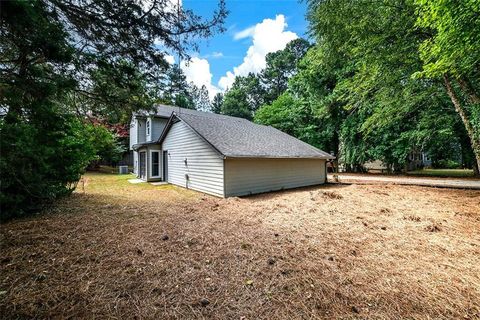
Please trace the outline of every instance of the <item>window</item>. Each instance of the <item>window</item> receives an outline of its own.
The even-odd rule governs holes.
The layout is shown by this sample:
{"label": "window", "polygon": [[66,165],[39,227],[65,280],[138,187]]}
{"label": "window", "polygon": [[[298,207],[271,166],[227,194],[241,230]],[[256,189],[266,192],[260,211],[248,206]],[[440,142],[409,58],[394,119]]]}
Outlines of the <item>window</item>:
{"label": "window", "polygon": [[160,177],[160,151],[151,151],[151,176],[154,177]]}
{"label": "window", "polygon": [[150,120],[147,120],[146,123],[146,132],[147,136],[150,135]]}

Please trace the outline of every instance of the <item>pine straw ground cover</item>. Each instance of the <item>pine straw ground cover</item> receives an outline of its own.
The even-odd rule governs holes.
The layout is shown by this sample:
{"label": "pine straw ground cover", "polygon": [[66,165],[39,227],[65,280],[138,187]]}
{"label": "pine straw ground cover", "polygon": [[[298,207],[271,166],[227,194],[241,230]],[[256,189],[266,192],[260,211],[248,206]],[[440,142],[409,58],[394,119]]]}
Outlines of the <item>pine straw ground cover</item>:
{"label": "pine straw ground cover", "polygon": [[183,318],[252,319],[365,318],[480,318],[480,192],[405,186],[374,185],[322,186],[242,198],[220,199],[175,187],[128,183],[126,176],[87,174],[85,187],[41,215],[6,223],[1,226],[0,294],[0,318],[99,318],[104,319]]}

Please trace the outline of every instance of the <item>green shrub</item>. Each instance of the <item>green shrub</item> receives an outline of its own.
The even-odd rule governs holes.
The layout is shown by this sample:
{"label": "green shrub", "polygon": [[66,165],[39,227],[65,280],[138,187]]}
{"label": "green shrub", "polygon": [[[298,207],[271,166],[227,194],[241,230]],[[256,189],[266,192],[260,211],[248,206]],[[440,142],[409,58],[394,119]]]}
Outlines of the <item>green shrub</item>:
{"label": "green shrub", "polygon": [[88,125],[87,130],[90,141],[95,151],[96,158],[90,163],[90,167],[95,167],[98,163],[102,163],[111,165],[115,164],[121,160],[123,154],[126,150],[125,146],[121,144],[117,137],[108,129],[102,125],[98,124],[96,125]]}
{"label": "green shrub", "polygon": [[74,189],[89,162],[95,158],[95,150],[88,132],[88,127],[74,116],[61,114],[46,111],[26,121],[18,121],[14,122],[2,121],[0,129],[1,139],[0,169],[1,179],[0,196],[1,212],[0,219],[3,220],[24,215],[39,210],[46,204],[59,197],[70,194]]}
{"label": "green shrub", "polygon": [[448,169],[457,169],[461,168],[461,164],[455,161],[446,159],[441,159],[443,160],[439,160],[435,165],[435,168]]}

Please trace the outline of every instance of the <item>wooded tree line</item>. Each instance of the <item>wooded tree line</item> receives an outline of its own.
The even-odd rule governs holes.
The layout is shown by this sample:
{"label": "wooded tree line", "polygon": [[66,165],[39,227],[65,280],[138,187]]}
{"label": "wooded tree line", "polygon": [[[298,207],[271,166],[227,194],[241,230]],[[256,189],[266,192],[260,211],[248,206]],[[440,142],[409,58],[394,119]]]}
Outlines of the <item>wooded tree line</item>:
{"label": "wooded tree line", "polygon": [[[116,144],[111,132],[95,124],[99,122],[113,124],[129,122],[133,110],[150,109],[159,99],[187,106],[192,103],[177,93],[185,87],[174,87],[183,80],[174,81],[175,73],[165,59],[167,50],[187,59],[186,52],[195,48],[196,41],[222,31],[222,25],[227,13],[224,2],[220,0],[217,9],[208,21],[184,8],[176,8],[170,0],[139,1],[135,0],[45,0],[17,1],[0,1],[0,106],[1,110],[0,125],[1,143],[0,162],[1,184],[0,202],[2,219],[38,210],[46,203],[73,190],[88,164],[99,157],[109,157],[108,152],[115,151]],[[194,91],[194,98],[202,100],[202,94]]]}
{"label": "wooded tree line", "polygon": [[428,152],[434,161],[463,158],[463,165],[478,170],[480,157],[480,0],[453,1],[449,0],[309,0],[308,7],[309,32],[314,42],[310,47],[304,40],[296,40],[283,50],[267,56],[267,67],[261,74],[237,77],[234,84],[225,94],[222,105],[216,109],[223,113],[253,119],[257,122],[275,127],[338,156],[348,170],[360,170],[366,161],[381,160],[393,170],[404,168],[409,153],[415,150]]}

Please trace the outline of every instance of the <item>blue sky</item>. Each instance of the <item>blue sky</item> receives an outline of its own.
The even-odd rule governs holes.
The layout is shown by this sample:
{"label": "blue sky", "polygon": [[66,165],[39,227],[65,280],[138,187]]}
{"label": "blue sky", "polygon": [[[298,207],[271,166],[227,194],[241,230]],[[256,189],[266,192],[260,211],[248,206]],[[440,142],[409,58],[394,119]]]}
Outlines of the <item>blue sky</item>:
{"label": "blue sky", "polygon": [[[282,49],[287,43],[297,37],[304,37],[307,30],[307,23],[305,19],[306,3],[295,0],[248,0],[244,1],[238,0],[226,0],[227,8],[230,12],[225,24],[226,32],[215,36],[205,41],[200,42],[200,51],[194,57],[189,65],[182,65],[188,80],[198,85],[205,84],[212,91],[216,92],[224,90],[231,84],[235,75],[243,75],[249,72],[257,72],[263,68],[265,53]],[[206,18],[210,17],[217,4],[217,0],[183,0],[183,6]]]}

